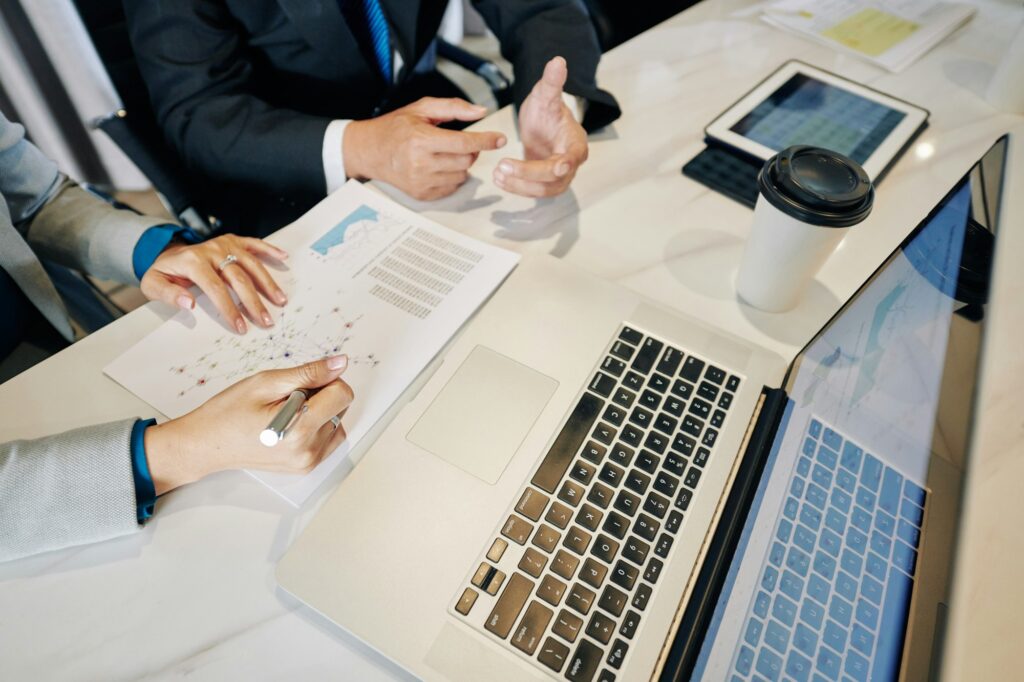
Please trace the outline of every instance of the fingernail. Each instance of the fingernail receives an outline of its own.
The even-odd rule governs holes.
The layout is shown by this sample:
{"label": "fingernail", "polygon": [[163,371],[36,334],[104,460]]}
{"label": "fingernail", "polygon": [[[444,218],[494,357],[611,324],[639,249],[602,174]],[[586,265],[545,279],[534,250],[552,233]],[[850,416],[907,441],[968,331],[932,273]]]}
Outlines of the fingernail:
{"label": "fingernail", "polygon": [[502,162],[498,165],[498,169],[502,174],[509,175],[513,174],[514,170],[510,163]]}
{"label": "fingernail", "polygon": [[243,319],[238,317],[235,321],[235,327],[238,333],[242,334],[246,333],[246,325]]}
{"label": "fingernail", "polygon": [[568,164],[563,163],[556,166],[555,171],[556,176],[560,177],[564,177],[568,173],[569,169]]}
{"label": "fingernail", "polygon": [[342,355],[338,356],[332,356],[327,359],[327,366],[331,371],[345,369],[348,365],[349,359],[347,355]]}
{"label": "fingernail", "polygon": [[499,136],[497,139],[497,147],[500,148],[505,146],[507,142],[507,138],[504,136]]}
{"label": "fingernail", "polygon": [[262,318],[263,323],[267,327],[273,326],[273,322],[271,316],[267,313],[263,313]]}
{"label": "fingernail", "polygon": [[280,305],[284,305],[287,301],[287,297],[282,291],[278,290],[275,294],[275,301]]}
{"label": "fingernail", "polygon": [[505,175],[499,172],[496,172],[494,176],[495,182],[498,184],[504,184],[506,179]]}
{"label": "fingernail", "polygon": [[183,309],[189,310],[193,309],[194,305],[194,300],[190,297],[183,294],[179,296],[176,300],[178,306]]}

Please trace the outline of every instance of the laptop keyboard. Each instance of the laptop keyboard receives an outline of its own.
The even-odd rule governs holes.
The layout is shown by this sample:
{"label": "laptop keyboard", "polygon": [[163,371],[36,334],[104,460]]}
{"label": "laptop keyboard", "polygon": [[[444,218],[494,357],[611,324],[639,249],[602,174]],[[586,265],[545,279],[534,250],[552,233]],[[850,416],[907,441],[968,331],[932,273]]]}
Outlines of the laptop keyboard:
{"label": "laptop keyboard", "polygon": [[759,574],[759,582],[735,656],[733,680],[895,680],[898,674],[909,611],[926,498],[926,491],[819,420],[811,419],[789,485],[784,507],[776,525],[774,538]]}
{"label": "laptop keyboard", "polygon": [[522,490],[454,603],[454,612],[477,625],[549,673],[573,680],[612,682],[625,661],[663,569],[679,533],[740,382],[740,378],[628,326],[622,327],[539,467]]}

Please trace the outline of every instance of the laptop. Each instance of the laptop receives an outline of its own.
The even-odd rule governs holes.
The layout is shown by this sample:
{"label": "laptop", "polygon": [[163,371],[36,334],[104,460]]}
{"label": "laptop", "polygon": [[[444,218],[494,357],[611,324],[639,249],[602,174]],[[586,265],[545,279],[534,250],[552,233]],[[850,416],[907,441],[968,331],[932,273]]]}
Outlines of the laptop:
{"label": "laptop", "polygon": [[453,342],[434,373],[423,379],[279,563],[276,578],[283,589],[420,679],[439,680],[852,679],[920,679],[932,672],[947,599],[957,517],[1007,141],[998,141],[792,362],[551,259],[526,260]]}

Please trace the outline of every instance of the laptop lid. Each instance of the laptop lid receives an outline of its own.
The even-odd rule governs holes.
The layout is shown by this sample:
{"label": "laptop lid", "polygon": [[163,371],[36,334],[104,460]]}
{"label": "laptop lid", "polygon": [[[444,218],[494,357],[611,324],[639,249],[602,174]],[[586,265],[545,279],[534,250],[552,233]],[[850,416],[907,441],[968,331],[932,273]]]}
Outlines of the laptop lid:
{"label": "laptop lid", "polygon": [[[935,588],[922,579],[923,561],[939,562],[945,577],[952,561],[955,525],[938,522],[959,504],[960,476],[965,466],[1007,148],[1006,136],[996,142],[797,356],[780,391],[770,392],[698,579],[697,595],[685,609],[661,679],[744,679],[823,676],[893,679],[900,673],[911,612],[943,599],[948,581]],[[930,543],[929,527],[945,536]]]}

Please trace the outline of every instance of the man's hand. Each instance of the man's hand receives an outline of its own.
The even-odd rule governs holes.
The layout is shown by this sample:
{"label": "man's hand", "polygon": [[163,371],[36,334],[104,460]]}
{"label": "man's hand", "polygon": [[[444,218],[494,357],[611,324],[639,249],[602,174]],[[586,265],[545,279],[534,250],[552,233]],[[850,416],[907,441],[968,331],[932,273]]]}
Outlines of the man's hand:
{"label": "man's hand", "polygon": [[588,158],[588,145],[586,132],[576,120],[562,98],[563,89],[567,76],[567,66],[563,57],[554,57],[546,66],[543,74],[521,106],[519,114],[520,135],[525,148],[525,160],[503,159],[494,170],[494,179],[497,186],[512,193],[533,197],[547,197],[560,194],[568,188],[579,167]]}
{"label": "man's hand", "polygon": [[[248,331],[245,320],[229,291],[234,290],[251,322],[264,327],[272,327],[273,321],[259,294],[281,307],[288,299],[260,260],[261,256],[280,261],[287,258],[287,253],[261,240],[231,235],[224,235],[196,245],[172,243],[157,258],[141,280],[141,291],[151,300],[159,300],[186,309],[194,309],[195,299],[188,289],[195,284],[209,297],[223,318],[241,335]],[[219,269],[229,254],[235,257],[235,261]]]}
{"label": "man's hand", "polygon": [[456,98],[442,99],[428,97],[375,119],[353,121],[346,127],[342,144],[346,176],[364,179],[378,179],[388,182],[418,200],[431,200],[450,195],[468,179],[468,170],[476,160],[479,152],[501,148],[506,144],[505,135],[495,132],[453,131],[439,128],[438,124],[449,121],[477,121],[486,114],[486,108]]}
{"label": "man's hand", "polygon": [[[236,383],[183,417],[145,429],[145,451],[157,495],[221,470],[249,468],[290,473],[307,473],[339,446],[346,436],[344,428],[331,420],[347,410],[353,399],[352,389],[339,378],[348,366],[348,356],[334,356],[292,368],[260,372]],[[281,441],[273,448],[261,444],[258,436],[295,389],[305,389],[311,395]]]}

